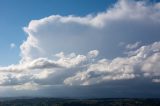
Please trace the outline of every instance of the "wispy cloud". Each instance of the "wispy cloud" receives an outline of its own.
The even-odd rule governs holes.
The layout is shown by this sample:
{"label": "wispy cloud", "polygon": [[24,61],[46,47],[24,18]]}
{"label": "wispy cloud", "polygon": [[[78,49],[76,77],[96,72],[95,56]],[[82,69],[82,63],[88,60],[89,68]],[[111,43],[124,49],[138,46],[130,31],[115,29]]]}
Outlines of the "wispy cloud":
{"label": "wispy cloud", "polygon": [[133,44],[128,44],[126,45],[126,49],[134,49],[139,47],[141,43],[142,42],[137,42]]}
{"label": "wispy cloud", "polygon": [[12,49],[16,47],[16,44],[15,43],[11,43],[10,46],[11,50]]}

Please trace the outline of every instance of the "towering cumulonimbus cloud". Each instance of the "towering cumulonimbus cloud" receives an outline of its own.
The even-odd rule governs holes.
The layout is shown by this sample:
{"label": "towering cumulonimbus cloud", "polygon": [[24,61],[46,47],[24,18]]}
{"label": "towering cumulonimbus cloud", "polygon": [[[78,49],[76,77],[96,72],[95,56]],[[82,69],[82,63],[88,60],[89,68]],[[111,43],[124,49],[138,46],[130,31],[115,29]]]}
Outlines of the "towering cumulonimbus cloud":
{"label": "towering cumulonimbus cloud", "polygon": [[26,61],[34,59],[40,57],[47,57],[51,58],[51,55],[62,51],[69,53],[74,52],[83,54],[91,50],[98,50],[102,52],[100,53],[106,57],[110,56],[111,57],[115,57],[121,53],[117,53],[121,51],[117,46],[120,42],[130,43],[132,44],[138,41],[152,43],[158,39],[159,39],[159,35],[160,31],[159,32],[160,23],[159,19],[160,15],[159,10],[160,8],[158,3],[151,5],[143,1],[138,1],[140,2],[125,0],[121,0],[111,8],[105,11],[106,12],[97,13],[97,15],[88,15],[83,17],[73,16],[74,15],[66,16],[54,15],[38,20],[32,20],[27,27],[24,27],[24,31],[28,34],[27,40],[21,45],[21,49],[22,61]]}

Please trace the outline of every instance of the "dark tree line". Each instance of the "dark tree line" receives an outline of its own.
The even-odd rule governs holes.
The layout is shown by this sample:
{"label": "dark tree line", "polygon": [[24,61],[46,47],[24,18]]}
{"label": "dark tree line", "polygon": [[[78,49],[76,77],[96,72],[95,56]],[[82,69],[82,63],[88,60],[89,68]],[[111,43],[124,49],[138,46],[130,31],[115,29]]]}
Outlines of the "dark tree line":
{"label": "dark tree line", "polygon": [[32,99],[22,99],[2,100],[0,102],[0,106],[160,106],[160,99],[89,99],[85,100],[81,99],[83,100],[77,99],[63,99],[47,98],[36,98]]}

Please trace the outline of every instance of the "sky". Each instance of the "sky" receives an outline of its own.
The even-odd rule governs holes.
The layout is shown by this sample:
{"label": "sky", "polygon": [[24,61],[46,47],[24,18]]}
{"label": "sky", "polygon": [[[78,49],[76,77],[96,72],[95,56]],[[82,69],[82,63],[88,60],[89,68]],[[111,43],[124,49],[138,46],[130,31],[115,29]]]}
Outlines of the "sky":
{"label": "sky", "polygon": [[0,47],[1,51],[0,58],[0,97],[34,96],[35,97],[61,97],[84,98],[116,98],[127,97],[131,98],[135,97],[142,98],[146,97],[151,98],[160,98],[160,26],[160,1],[156,0],[75,0],[28,0],[1,0],[0,3],[0,30]]}

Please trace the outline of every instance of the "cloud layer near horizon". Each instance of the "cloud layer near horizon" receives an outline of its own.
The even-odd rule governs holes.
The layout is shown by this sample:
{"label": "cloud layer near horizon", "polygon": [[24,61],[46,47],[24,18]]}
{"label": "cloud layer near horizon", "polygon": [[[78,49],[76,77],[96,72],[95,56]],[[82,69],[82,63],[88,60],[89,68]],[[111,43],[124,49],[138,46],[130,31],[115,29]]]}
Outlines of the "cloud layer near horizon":
{"label": "cloud layer near horizon", "polygon": [[[41,89],[46,90],[55,86],[76,86],[91,86],[97,84],[105,84],[114,81],[119,81],[134,80],[145,79],[145,82],[160,83],[160,36],[159,38],[160,30],[160,4],[156,3],[151,5],[141,1],[120,0],[111,8],[104,12],[99,13],[95,16],[90,14],[84,17],[72,16],[66,16],[54,15],[38,20],[32,20],[24,30],[27,34],[27,40],[20,46],[22,58],[18,64],[12,65],[5,67],[0,67],[0,86],[1,86],[0,90],[4,87],[8,87],[13,90],[19,91],[28,90],[33,90],[37,91]],[[118,46],[122,42],[127,45],[122,48]],[[106,58],[110,56],[113,58]],[[122,51],[122,53],[118,52]]]}

